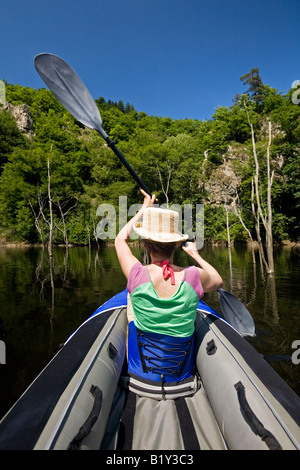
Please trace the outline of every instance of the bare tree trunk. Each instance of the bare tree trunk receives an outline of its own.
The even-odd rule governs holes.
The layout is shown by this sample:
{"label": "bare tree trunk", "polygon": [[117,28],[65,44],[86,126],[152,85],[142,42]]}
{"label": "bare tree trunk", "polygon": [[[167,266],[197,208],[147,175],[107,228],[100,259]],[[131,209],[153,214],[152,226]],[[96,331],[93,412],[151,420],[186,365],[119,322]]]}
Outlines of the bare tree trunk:
{"label": "bare tree trunk", "polygon": [[261,263],[263,263],[264,267],[265,267],[266,271],[268,271],[268,267],[263,248],[263,245],[260,232],[260,220],[258,211],[256,212],[254,201],[254,183],[252,179],[251,201],[252,211],[252,212],[254,220],[257,239]]}
{"label": "bare tree trunk", "polygon": [[231,247],[230,231],[229,222],[229,212],[227,204],[225,204],[226,218],[227,237],[228,246],[229,264],[230,276],[230,280],[231,290],[232,288],[232,266]]}
{"label": "bare tree trunk", "polygon": [[228,246],[230,247],[231,243],[230,235],[229,218],[229,212],[227,204],[225,204],[226,220],[227,237]]}
{"label": "bare tree trunk", "polygon": [[99,244],[96,230],[96,226],[95,221],[92,215],[93,229],[93,233],[97,246],[97,250],[99,250]]}
{"label": "bare tree trunk", "polygon": [[[255,173],[254,180],[255,196],[257,208],[257,215],[255,215],[256,211],[254,209],[254,197],[252,201],[252,211],[255,218],[256,231],[258,236],[258,242],[262,259],[266,269],[267,274],[272,274],[274,270],[273,243],[272,228],[272,213],[271,190],[274,173],[273,171],[271,176],[270,165],[270,150],[272,139],[272,125],[269,120],[269,137],[267,149],[267,210],[265,214],[263,213],[260,193],[259,174],[259,163],[256,150],[255,136],[253,126],[245,103],[245,108],[249,125],[251,130],[252,146],[255,165]],[[267,259],[264,255],[262,241],[260,235],[260,220],[262,221],[266,234],[266,251]]]}
{"label": "bare tree trunk", "polygon": [[270,166],[270,150],[272,139],[272,132],[271,121],[269,121],[269,140],[267,150],[267,180],[268,184],[267,193],[267,216],[265,228],[266,228],[266,245],[267,255],[270,274],[274,272],[274,267],[273,246],[272,221],[272,207],[271,190],[273,181],[274,173],[274,169],[271,175]]}
{"label": "bare tree trunk", "polygon": [[251,246],[252,254],[253,264],[257,264],[256,263],[254,248],[254,241],[252,235],[250,231],[245,224],[243,220],[241,215],[241,211],[237,209],[236,200],[234,200],[232,204],[233,205],[234,211],[244,229],[245,229],[251,241]]}
{"label": "bare tree trunk", "polygon": [[49,256],[52,257],[52,253],[53,235],[53,210],[52,205],[51,186],[51,181],[50,164],[50,160],[49,157],[47,161],[48,177],[48,191],[49,211],[50,218],[49,223],[49,242],[48,246]]}
{"label": "bare tree trunk", "polygon": [[[38,214],[36,213],[29,197],[28,196],[28,200],[30,208],[34,218],[35,226],[40,236],[41,241],[44,247],[45,244],[43,231],[40,223],[41,211],[41,206],[39,203],[39,212]],[[39,198],[40,200],[40,195]]]}
{"label": "bare tree trunk", "polygon": [[[63,235],[64,240],[66,248],[67,250],[69,245],[68,242],[68,238],[66,222],[66,217],[69,212],[74,208],[77,206],[78,201],[76,200],[74,205],[73,205],[66,210],[64,211],[65,206],[68,206],[69,201],[71,200],[67,200],[62,203],[60,201],[57,195],[56,196],[56,201],[55,203],[59,210],[60,214],[60,219],[56,224],[54,228],[59,230]],[[62,230],[59,226],[61,222],[63,226]]]}
{"label": "bare tree trunk", "polygon": [[[43,199],[41,195],[41,191],[38,192],[37,200],[39,207],[39,213],[35,210],[29,196],[28,199],[30,208],[34,218],[36,228],[41,238],[43,245],[48,235],[48,249],[50,257],[52,257],[52,253],[54,232],[57,228],[63,235],[66,248],[68,250],[68,238],[66,222],[66,216],[71,210],[77,206],[78,202],[75,196],[61,203],[58,197],[51,187],[51,161],[50,161],[52,150],[52,145],[51,147],[47,161],[47,196]],[[54,218],[53,205],[58,207],[60,214],[60,218],[56,223]],[[40,218],[42,218],[49,230],[45,236],[44,234],[43,227],[40,223]],[[46,217],[45,210],[46,203],[48,198],[49,217]],[[70,203],[72,199],[75,199],[75,203],[70,207]],[[63,229],[58,226],[61,224],[63,225]]]}
{"label": "bare tree trunk", "polygon": [[167,164],[168,172],[168,176],[166,185],[164,185],[160,169],[157,163],[157,170],[163,193],[164,193],[166,200],[166,204],[168,208],[169,206],[169,201],[168,194],[170,183],[171,178],[173,169],[172,167],[173,166],[168,163]]}
{"label": "bare tree trunk", "polygon": [[90,229],[87,223],[86,222],[86,227],[88,235],[88,239],[89,251],[91,250],[91,242]]}
{"label": "bare tree trunk", "polygon": [[56,204],[58,207],[60,212],[62,224],[63,224],[63,230],[59,229],[62,231],[66,248],[67,250],[68,248],[68,239],[66,227],[65,218],[65,213],[63,212],[58,196],[57,199]]}

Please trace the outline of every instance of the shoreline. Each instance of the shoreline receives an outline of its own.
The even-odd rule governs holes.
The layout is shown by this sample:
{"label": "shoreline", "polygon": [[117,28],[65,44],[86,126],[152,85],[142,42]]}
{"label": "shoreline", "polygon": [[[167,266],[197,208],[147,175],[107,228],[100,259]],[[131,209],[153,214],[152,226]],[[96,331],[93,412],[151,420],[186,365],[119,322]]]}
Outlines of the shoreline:
{"label": "shoreline", "polygon": [[[0,248],[32,248],[37,247],[48,249],[48,244],[34,243],[11,241],[0,239]],[[275,248],[281,248],[300,249],[300,241],[283,240],[280,242],[275,242],[273,246],[275,250]],[[250,248],[253,242],[255,251],[259,247],[256,241],[252,242],[250,240],[249,240],[243,243],[237,243],[231,242],[230,247],[231,248],[242,246]],[[221,240],[212,241],[208,240],[203,244],[215,247],[228,247],[228,242]],[[94,242],[90,244],[68,244],[67,248],[86,247],[97,247],[97,242]],[[98,246],[103,247],[114,246],[114,242],[110,241],[104,242],[102,241]],[[51,248],[66,248],[66,244],[53,244]],[[132,246],[141,245],[140,241],[129,241],[128,243]]]}

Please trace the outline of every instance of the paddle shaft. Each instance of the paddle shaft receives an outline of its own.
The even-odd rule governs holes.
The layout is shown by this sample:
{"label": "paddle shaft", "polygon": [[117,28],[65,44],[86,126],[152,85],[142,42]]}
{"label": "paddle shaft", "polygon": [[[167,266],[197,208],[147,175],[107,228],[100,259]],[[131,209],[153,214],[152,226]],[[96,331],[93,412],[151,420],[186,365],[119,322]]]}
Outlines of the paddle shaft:
{"label": "paddle shaft", "polygon": [[109,136],[105,136],[105,140],[107,144],[113,151],[131,175],[135,180],[141,189],[143,189],[148,195],[152,196],[151,192],[136,173],[119,150]]}

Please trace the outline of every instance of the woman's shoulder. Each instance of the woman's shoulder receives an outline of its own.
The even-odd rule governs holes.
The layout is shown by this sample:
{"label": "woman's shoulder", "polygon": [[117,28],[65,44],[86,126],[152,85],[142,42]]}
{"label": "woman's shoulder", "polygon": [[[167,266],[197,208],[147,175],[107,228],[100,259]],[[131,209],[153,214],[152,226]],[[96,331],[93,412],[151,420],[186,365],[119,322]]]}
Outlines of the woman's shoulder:
{"label": "woman's shoulder", "polygon": [[128,293],[132,293],[135,288],[141,284],[146,283],[144,282],[149,282],[149,277],[148,275],[146,266],[141,263],[142,262],[138,262],[134,264],[130,270],[128,278],[127,287]]}
{"label": "woman's shoulder", "polygon": [[185,268],[185,281],[191,285],[197,294],[199,298],[199,300],[202,296],[203,298],[204,292],[201,280],[200,270],[198,267],[194,266],[189,266]]}

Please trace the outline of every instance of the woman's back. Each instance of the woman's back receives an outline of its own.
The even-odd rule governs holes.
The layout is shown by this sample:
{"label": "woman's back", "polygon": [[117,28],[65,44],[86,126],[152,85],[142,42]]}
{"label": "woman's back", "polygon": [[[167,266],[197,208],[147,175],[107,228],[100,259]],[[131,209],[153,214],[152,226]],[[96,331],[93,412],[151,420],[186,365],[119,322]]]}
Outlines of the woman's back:
{"label": "woman's back", "polygon": [[184,268],[171,264],[171,268],[172,268],[174,272],[174,277],[175,283],[173,286],[171,276],[166,279],[163,278],[162,273],[162,268],[157,264],[151,264],[147,266],[147,270],[150,278],[153,284],[153,286],[157,294],[161,298],[168,298],[173,296],[178,290],[182,281],[184,280],[185,274]]}
{"label": "woman's back", "polygon": [[[143,190],[144,202],[142,208],[121,230],[115,240],[115,245],[122,270],[127,279],[127,289],[129,293],[129,304],[132,310],[133,318],[129,323],[128,354],[128,370],[130,375],[161,383],[162,391],[165,398],[164,382],[180,382],[190,377],[193,383],[194,359],[194,341],[195,321],[199,300],[203,295],[204,289],[209,290],[220,287],[221,278],[215,269],[202,259],[196,249],[196,255],[193,255],[195,248],[188,245],[182,249],[194,258],[201,268],[193,266],[183,268],[173,264],[173,256],[175,248],[181,246],[188,238],[188,234],[182,234],[179,230],[179,214],[175,211],[150,207],[154,204],[155,196],[149,196]],[[133,255],[127,242],[132,230],[141,236],[151,259],[151,264],[146,267]],[[143,216],[143,222],[139,221]]]}
{"label": "woman's back", "polygon": [[150,380],[158,381],[169,382],[180,381],[193,376],[194,366],[193,352],[195,320],[198,303],[203,294],[203,290],[199,271],[194,265],[183,269],[174,265],[174,273],[171,265],[165,261],[158,265],[152,264],[146,267],[139,262],[132,267],[128,279],[127,288],[130,295],[129,304],[133,312],[133,319],[129,325],[128,352],[128,367],[129,373]]}
{"label": "woman's back", "polygon": [[[127,287],[130,297],[136,326],[142,331],[153,332],[175,336],[188,336],[192,334],[194,330],[194,324],[198,302],[203,295],[203,290],[199,271],[195,266],[191,266],[184,269],[180,269],[170,276],[171,283],[169,283],[169,274],[165,273],[168,277],[168,280],[164,280],[162,274],[162,268],[158,266],[150,267],[150,275],[148,270],[150,266],[145,266],[138,262],[132,267],[128,278]],[[163,288],[163,282],[168,283],[168,289]],[[160,280],[159,277],[157,269],[160,270]]]}

